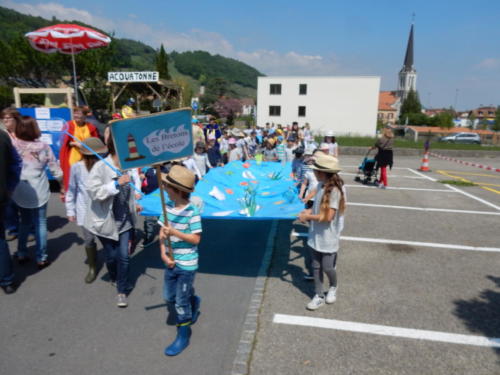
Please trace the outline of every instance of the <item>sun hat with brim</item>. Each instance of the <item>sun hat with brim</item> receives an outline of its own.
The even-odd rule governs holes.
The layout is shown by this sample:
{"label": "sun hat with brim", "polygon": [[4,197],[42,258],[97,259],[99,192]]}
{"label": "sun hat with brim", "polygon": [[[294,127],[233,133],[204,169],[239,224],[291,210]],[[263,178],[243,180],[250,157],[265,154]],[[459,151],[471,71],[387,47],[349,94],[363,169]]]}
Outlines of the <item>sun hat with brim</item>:
{"label": "sun hat with brim", "polygon": [[80,152],[84,155],[93,155],[95,154],[88,149],[88,148],[99,154],[108,152],[108,149],[100,139],[96,137],[90,137],[82,141],[82,145],[78,146],[80,147]]}
{"label": "sun hat with brim", "polygon": [[337,158],[329,155],[319,155],[313,159],[314,161],[310,168],[320,171],[330,173],[337,173],[342,170],[339,162]]}
{"label": "sun hat with brim", "polygon": [[240,130],[241,129],[235,128],[231,130],[231,135],[235,137],[243,137],[246,135]]}
{"label": "sun hat with brim", "polygon": [[193,172],[186,168],[182,166],[178,165],[173,165],[168,174],[162,173],[161,176],[162,182],[175,188],[181,191],[190,193],[194,191],[195,180],[195,176]]}

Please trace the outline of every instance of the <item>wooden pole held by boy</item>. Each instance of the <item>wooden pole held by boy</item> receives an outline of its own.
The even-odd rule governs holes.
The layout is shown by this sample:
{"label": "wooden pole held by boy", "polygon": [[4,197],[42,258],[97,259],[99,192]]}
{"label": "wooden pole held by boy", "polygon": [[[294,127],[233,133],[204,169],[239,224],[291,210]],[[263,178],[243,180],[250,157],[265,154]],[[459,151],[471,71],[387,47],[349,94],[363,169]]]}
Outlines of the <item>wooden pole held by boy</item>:
{"label": "wooden pole held by boy", "polygon": [[[164,224],[168,226],[168,219],[166,206],[165,202],[163,184],[161,176],[161,164],[157,164],[153,167],[155,167],[157,179],[158,181],[158,185],[160,189],[160,195],[164,220]],[[173,253],[171,243],[170,234],[167,238],[167,244],[168,252],[167,256],[173,261]]]}

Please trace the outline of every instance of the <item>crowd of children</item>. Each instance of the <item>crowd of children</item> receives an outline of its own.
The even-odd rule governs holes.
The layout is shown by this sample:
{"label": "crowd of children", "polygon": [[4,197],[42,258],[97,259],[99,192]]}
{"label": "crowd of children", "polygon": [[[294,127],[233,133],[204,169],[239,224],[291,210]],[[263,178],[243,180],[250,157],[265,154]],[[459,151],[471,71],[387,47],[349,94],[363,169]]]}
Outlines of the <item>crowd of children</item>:
{"label": "crowd of children", "polygon": [[[189,198],[197,181],[202,179],[209,170],[232,161],[256,159],[286,163],[291,161],[298,192],[306,207],[299,215],[299,220],[310,222],[308,244],[311,248],[312,274],[308,276],[315,281],[315,296],[306,308],[315,309],[325,303],[332,303],[336,297],[336,266],[339,238],[346,204],[345,191],[339,174],[338,148],[332,133],[327,135],[322,143],[316,143],[308,123],[301,129],[296,122],[285,128],[268,124],[262,128],[253,127],[244,131],[236,128],[224,130],[213,119],[205,126],[193,120],[193,133],[196,137],[193,156],[167,163],[161,168],[161,176],[157,176],[155,168],[121,171],[113,139],[107,130],[102,136],[85,121],[85,110],[76,107],[77,121],[72,122],[71,132],[65,136],[65,150],[60,169],[50,148],[40,141],[40,130],[34,118],[22,117],[14,110],[7,110],[1,113],[7,132],[0,131],[4,143],[9,143],[9,161],[0,172],[7,173],[11,170],[20,169],[21,181],[11,192],[11,198],[3,197],[0,206],[0,217],[4,216],[6,204],[15,207],[20,214],[14,238],[18,236],[17,262],[21,265],[30,261],[26,244],[29,233],[33,226],[36,237],[36,261],[40,269],[48,267],[46,216],[50,185],[44,171],[48,166],[54,178],[64,183],[62,199],[66,207],[68,220],[77,224],[81,230],[89,269],[85,279],[86,284],[93,282],[97,275],[97,239],[103,245],[106,266],[110,281],[117,289],[117,306],[123,308],[128,306],[127,296],[132,287],[129,282],[129,261],[137,242],[135,231],[138,213],[141,209],[137,202],[142,193],[151,193],[161,183],[168,195],[167,217],[145,217],[143,247],[154,242],[159,223],[160,257],[165,264],[164,297],[167,303],[175,308],[177,319],[177,337],[165,350],[166,355],[177,355],[188,346],[191,327],[198,317],[201,300],[194,292],[194,281],[198,263],[197,246],[201,239],[200,207]],[[12,262],[2,226],[0,242],[0,286],[8,293],[14,292]],[[323,272],[327,275],[330,287],[325,294],[322,288]]]}

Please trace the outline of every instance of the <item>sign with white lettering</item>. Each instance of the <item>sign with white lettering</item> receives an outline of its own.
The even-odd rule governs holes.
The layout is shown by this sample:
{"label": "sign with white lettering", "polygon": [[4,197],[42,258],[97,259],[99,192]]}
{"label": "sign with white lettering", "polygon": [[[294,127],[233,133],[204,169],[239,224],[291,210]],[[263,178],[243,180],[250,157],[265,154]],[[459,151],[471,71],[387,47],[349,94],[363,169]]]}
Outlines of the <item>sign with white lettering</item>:
{"label": "sign with white lettering", "polygon": [[192,155],[193,149],[192,131],[191,120],[191,110],[187,108],[145,116],[118,120],[111,122],[111,130],[120,165],[123,170],[158,164],[171,160]]}
{"label": "sign with white lettering", "polygon": [[142,72],[108,72],[108,81],[111,82],[157,82],[159,79],[159,72],[155,71],[146,71]]}

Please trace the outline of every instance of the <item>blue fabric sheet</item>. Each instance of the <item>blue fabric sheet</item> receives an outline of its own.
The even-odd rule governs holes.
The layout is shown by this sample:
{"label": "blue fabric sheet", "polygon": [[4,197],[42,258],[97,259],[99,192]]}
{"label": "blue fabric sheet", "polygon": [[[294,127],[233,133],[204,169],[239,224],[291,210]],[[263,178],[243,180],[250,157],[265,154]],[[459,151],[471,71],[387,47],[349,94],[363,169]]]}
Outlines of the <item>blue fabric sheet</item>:
{"label": "blue fabric sheet", "polygon": [[[304,207],[303,203],[298,199],[298,192],[291,175],[291,163],[282,164],[277,162],[262,162],[258,164],[254,160],[243,163],[239,161],[231,162],[225,166],[211,169],[196,186],[192,196],[201,199],[203,203],[202,218],[222,218],[258,220],[263,219],[287,219],[294,220]],[[159,189],[141,199],[140,204],[143,208],[142,215],[149,216],[161,216],[161,205]],[[255,197],[257,209],[253,217],[249,215],[241,199],[245,196],[245,191],[249,186],[256,191]],[[219,200],[213,196],[214,188],[223,194],[225,200]]]}

